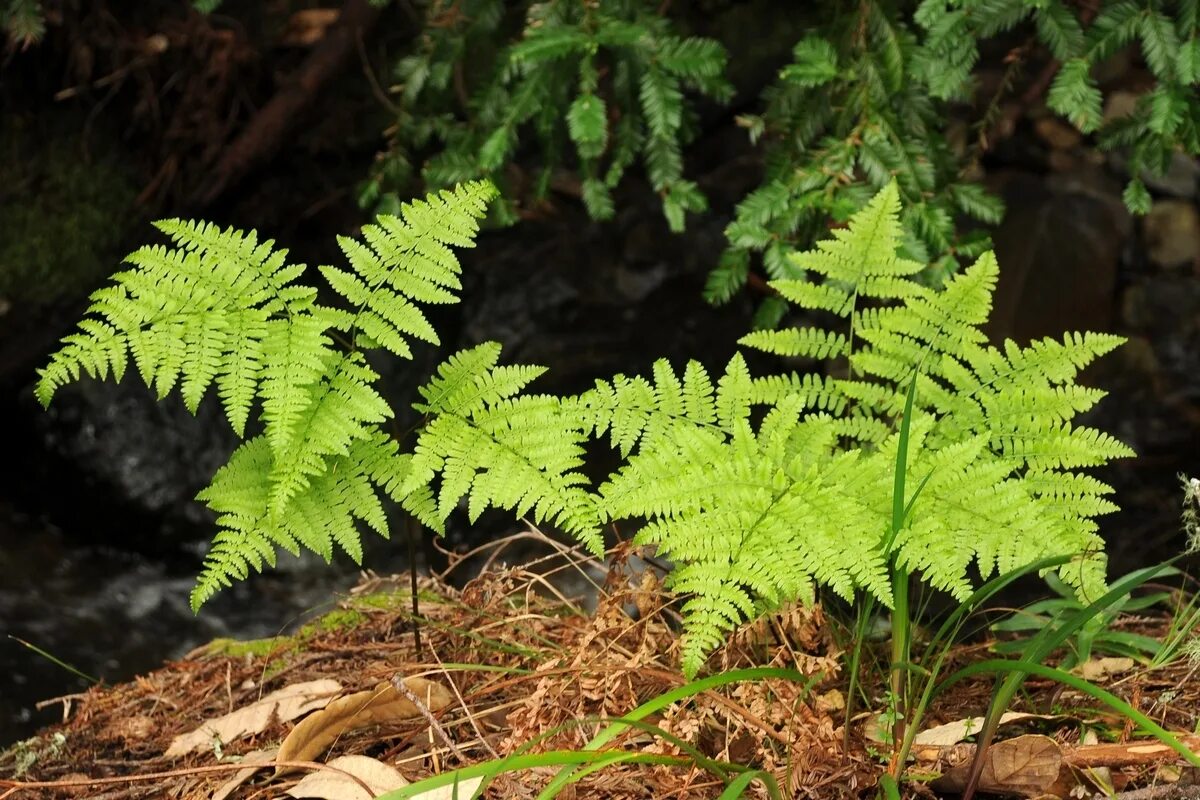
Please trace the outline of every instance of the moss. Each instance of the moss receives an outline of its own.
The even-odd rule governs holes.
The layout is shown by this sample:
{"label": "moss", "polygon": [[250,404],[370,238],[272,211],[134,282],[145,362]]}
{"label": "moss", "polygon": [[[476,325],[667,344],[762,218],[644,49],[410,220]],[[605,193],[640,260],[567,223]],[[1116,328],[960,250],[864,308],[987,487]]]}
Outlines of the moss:
{"label": "moss", "polygon": [[[348,603],[353,608],[363,610],[398,611],[411,609],[411,596],[408,592],[396,591],[384,591],[353,598]],[[419,590],[417,596],[420,604],[435,605],[443,605],[447,603],[447,598],[429,590]]]}
{"label": "moss", "polygon": [[217,638],[208,644],[205,652],[206,656],[222,656],[239,657],[252,656],[259,657],[276,656],[295,651],[298,647],[298,643],[293,637],[283,636],[241,641],[229,638]]}
{"label": "moss", "polygon": [[21,779],[31,768],[40,763],[50,763],[58,760],[66,750],[67,736],[61,732],[56,732],[50,735],[35,737],[15,742],[12,746],[0,752],[0,764],[4,765],[14,779]]}
{"label": "moss", "polygon": [[367,619],[367,615],[359,611],[351,609],[339,609],[329,612],[315,620],[301,627],[297,636],[302,640],[307,640],[317,634],[333,631],[351,629],[363,623]]}
{"label": "moss", "polygon": [[78,125],[65,118],[36,123],[18,115],[0,117],[0,239],[0,295],[12,302],[43,304],[84,294],[111,272],[122,254],[118,250],[136,218],[132,211],[136,188],[128,170],[116,154],[116,144],[106,145],[100,132],[83,142]]}
{"label": "moss", "polygon": [[[404,611],[410,607],[410,594],[406,592],[385,591],[352,598],[347,605],[351,607],[335,609],[301,626],[295,634],[242,641],[229,638],[213,639],[205,648],[204,657],[250,657],[270,658],[265,670],[268,677],[286,666],[294,655],[304,650],[306,642],[321,634],[352,629],[368,621],[372,612]],[[445,604],[448,599],[434,592],[420,591],[417,598],[423,605]]]}

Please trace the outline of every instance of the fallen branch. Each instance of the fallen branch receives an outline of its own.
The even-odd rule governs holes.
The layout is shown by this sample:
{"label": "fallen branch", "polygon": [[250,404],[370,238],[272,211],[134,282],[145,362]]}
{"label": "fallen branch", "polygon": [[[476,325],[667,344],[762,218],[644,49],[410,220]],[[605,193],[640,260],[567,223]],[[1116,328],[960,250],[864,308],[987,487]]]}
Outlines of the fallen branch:
{"label": "fallen branch", "polygon": [[256,114],[223,153],[204,181],[192,195],[191,204],[198,209],[209,206],[253,169],[270,158],[279,148],[299,118],[329,81],[347,64],[359,41],[378,19],[380,11],[367,0],[345,0],[337,18],[294,75]]}

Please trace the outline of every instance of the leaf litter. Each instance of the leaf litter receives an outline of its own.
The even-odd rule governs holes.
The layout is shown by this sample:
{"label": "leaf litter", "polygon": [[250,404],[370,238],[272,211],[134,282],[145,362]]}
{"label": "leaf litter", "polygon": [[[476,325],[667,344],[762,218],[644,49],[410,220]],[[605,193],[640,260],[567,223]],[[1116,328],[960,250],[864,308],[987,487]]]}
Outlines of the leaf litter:
{"label": "leaf litter", "polygon": [[[684,684],[679,671],[678,613],[651,570],[630,574],[631,547],[618,547],[608,562],[608,577],[591,614],[553,588],[546,575],[575,565],[598,570],[576,551],[553,545],[573,561],[553,568],[496,567],[498,548],[479,574],[457,589],[441,576],[420,581],[422,650],[414,650],[406,577],[367,576],[335,610],[274,651],[229,654],[226,648],[205,648],[127,684],[94,688],[73,705],[65,721],[41,734],[66,740],[56,757],[38,759],[21,777],[58,786],[22,786],[14,797],[248,799],[309,797],[354,800],[454,769],[510,755],[583,748],[604,723]],[[727,684],[673,704],[643,720],[657,732],[632,726],[607,746],[629,752],[677,757],[696,749],[705,757],[745,765],[773,774],[786,796],[823,799],[874,796],[883,765],[880,743],[870,741],[867,714],[856,717],[846,750],[842,729],[845,681],[837,638],[821,608],[788,607],[741,628],[708,664],[712,672],[764,665],[790,668],[810,677],[809,686],[779,679]],[[1156,781],[1186,782],[1191,776],[1157,742],[1131,741],[1121,719],[1099,715],[1088,699],[1033,679],[1013,726],[1029,729],[995,745],[986,763],[987,788],[1019,796],[1092,793],[1096,789],[1080,776],[1106,769],[1116,792]],[[975,747],[967,741],[989,699],[992,683],[981,680],[959,684],[931,708],[925,728],[950,725],[917,748],[913,772],[944,777],[934,790],[953,795]],[[725,785],[697,766],[625,764],[594,771],[559,795],[565,798],[716,798]],[[1106,686],[1172,729],[1190,730],[1200,706],[1200,690],[1187,680],[1187,660],[1160,669],[1105,672]],[[536,768],[494,776],[483,789],[484,798],[535,798],[558,768]],[[981,658],[978,643],[962,646],[950,655],[948,670]],[[0,779],[12,776],[17,747],[0,753]],[[1084,729],[1100,729],[1121,741],[1088,743]],[[423,800],[449,799],[451,786],[420,795]],[[471,797],[476,781],[458,786],[458,797]],[[761,783],[754,783],[745,796],[767,797]],[[1142,633],[1162,634],[1142,619]]]}

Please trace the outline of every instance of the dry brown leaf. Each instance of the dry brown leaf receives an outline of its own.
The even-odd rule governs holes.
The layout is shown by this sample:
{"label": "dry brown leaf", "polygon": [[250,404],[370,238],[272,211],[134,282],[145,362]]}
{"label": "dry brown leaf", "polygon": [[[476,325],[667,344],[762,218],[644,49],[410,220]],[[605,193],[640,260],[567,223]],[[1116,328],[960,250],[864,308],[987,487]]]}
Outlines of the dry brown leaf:
{"label": "dry brown leaf", "polygon": [[482,777],[461,780],[457,785],[452,784],[428,790],[412,796],[409,800],[470,800],[483,781]]}
{"label": "dry brown leaf", "polygon": [[1092,682],[1101,681],[1108,677],[1134,669],[1135,663],[1132,658],[1122,657],[1104,657],[1102,658],[1093,658],[1078,666],[1075,671],[1079,673],[1084,679]]}
{"label": "dry brown leaf", "polygon": [[250,735],[260,733],[275,721],[288,721],[325,706],[343,687],[336,681],[329,678],[289,685],[269,694],[249,705],[219,717],[207,721],[188,733],[175,736],[165,754],[166,757],[177,757],[211,746],[214,739],[226,743]]}
{"label": "dry brown leaf", "polygon": [[[985,717],[972,717],[951,722],[921,731],[914,737],[913,744],[921,746],[935,746],[944,747],[954,745],[979,732],[985,722]],[[1053,716],[1014,712],[1006,712],[1000,718],[999,725],[1003,726],[1010,723],[1031,720],[1047,721],[1060,718]]]}
{"label": "dry brown leaf", "polygon": [[[337,699],[302,721],[290,732],[281,745],[278,756],[278,761],[312,761],[346,732],[371,725],[421,716],[421,711],[392,685],[385,682],[373,689],[356,693]],[[435,712],[452,703],[452,694],[442,685],[423,678],[412,677],[404,679],[404,683],[425,705],[428,710]],[[290,771],[285,767],[277,767],[276,775]]]}
{"label": "dry brown leaf", "polygon": [[[361,755],[348,755],[332,759],[327,765],[342,771],[320,770],[308,774],[285,793],[294,798],[316,798],[320,800],[370,800],[386,792],[408,785],[408,781],[394,768],[375,759]],[[351,775],[371,788],[368,793]]]}
{"label": "dry brown leaf", "polygon": [[[1053,739],[1038,735],[1025,735],[993,744],[987,751],[978,787],[981,792],[1028,797],[1039,797],[1050,794],[1065,796],[1058,785],[1063,761],[1061,749]],[[951,768],[931,786],[939,791],[961,794],[972,765],[969,760],[962,764]]]}
{"label": "dry brown leaf", "polygon": [[[258,770],[253,767],[248,767],[237,772],[214,792],[209,800],[224,800],[234,791],[245,783]],[[272,763],[275,759],[278,748],[271,748],[260,750],[256,750],[246,754],[241,758],[241,763],[249,765],[262,765]]]}

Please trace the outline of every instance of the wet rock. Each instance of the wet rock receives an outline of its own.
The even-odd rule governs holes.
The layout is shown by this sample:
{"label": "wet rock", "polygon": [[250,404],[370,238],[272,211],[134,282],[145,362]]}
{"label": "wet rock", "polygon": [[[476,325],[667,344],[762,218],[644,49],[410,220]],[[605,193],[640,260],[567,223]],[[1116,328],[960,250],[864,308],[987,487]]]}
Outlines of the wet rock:
{"label": "wet rock", "polygon": [[1180,200],[1160,200],[1154,204],[1150,211],[1142,221],[1142,229],[1148,256],[1151,262],[1160,267],[1169,269],[1187,266],[1200,267],[1200,214],[1193,203]]}
{"label": "wet rock", "polygon": [[[120,384],[86,380],[61,388],[47,412],[32,405],[29,420],[46,450],[79,479],[63,490],[101,498],[99,503],[119,506],[129,514],[165,518],[168,528],[192,535],[192,529],[211,526],[211,516],[194,498],[237,445],[237,440],[224,418],[221,407],[211,394],[201,403],[197,416],[193,418],[174,394],[159,403],[135,374],[128,374]],[[160,544],[145,540],[140,526],[133,525],[113,546],[156,549]]]}
{"label": "wet rock", "polygon": [[[1182,153],[1176,152],[1172,156],[1167,170],[1162,176],[1143,169],[1141,176],[1146,185],[1155,193],[1185,199],[1195,197],[1197,189],[1197,182],[1200,177],[1200,166],[1195,159]],[[1115,172],[1125,176],[1129,174],[1127,154],[1121,151],[1114,151],[1109,154],[1109,162]]]}
{"label": "wet rock", "polygon": [[998,179],[1009,212],[993,236],[1001,272],[988,331],[994,340],[1011,338],[1021,343],[1047,336],[1059,337],[1067,330],[1108,330],[1112,326],[1116,296],[1116,278],[1121,255],[1132,232],[1132,221],[1120,198],[1120,186],[1095,169],[1083,169],[1045,179],[1026,173],[1011,173]]}
{"label": "wet rock", "polygon": [[712,214],[691,219],[685,237],[669,232],[653,192],[636,190],[617,206],[623,209],[612,223],[587,223],[580,209],[564,208],[562,216],[539,226],[488,236],[472,254],[464,272],[463,328],[457,346],[464,347],[490,339],[504,344],[504,361],[548,365],[552,371],[537,383],[541,390],[573,391],[588,387],[595,378],[647,371],[656,358],[667,357],[678,363],[693,357],[721,366],[734,352],[737,338],[749,328],[750,301],[744,297],[718,310],[706,305],[700,297],[705,277],[725,244],[723,229],[726,220]]}

